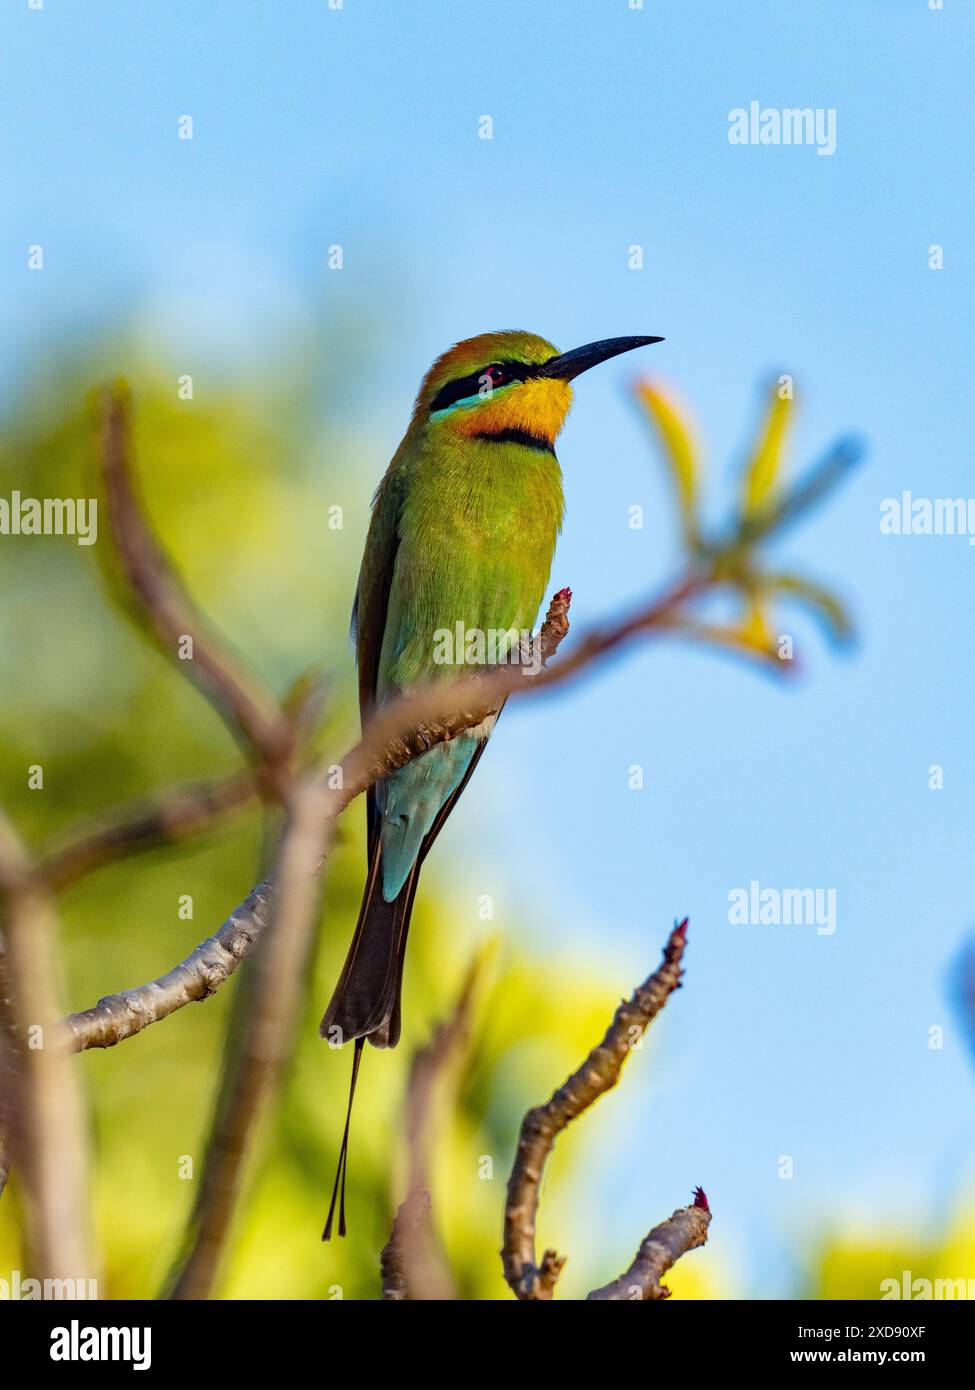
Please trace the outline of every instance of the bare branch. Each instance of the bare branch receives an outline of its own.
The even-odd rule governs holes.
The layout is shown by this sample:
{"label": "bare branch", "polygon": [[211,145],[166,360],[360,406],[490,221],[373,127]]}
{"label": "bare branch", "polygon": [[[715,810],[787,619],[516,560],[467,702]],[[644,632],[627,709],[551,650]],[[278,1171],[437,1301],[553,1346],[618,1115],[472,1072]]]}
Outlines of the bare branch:
{"label": "bare branch", "polygon": [[3,948],[0,942],[0,1198],[5,1190],[11,1165],[10,1136],[14,1121],[14,1108],[16,1104],[18,1079],[17,1067],[19,1050],[16,1044],[11,1002],[5,982],[4,970],[5,958]]}
{"label": "bare branch", "polygon": [[[554,595],[538,635],[523,661],[487,673],[438,683],[398,697],[373,715],[359,743],[344,758],[328,792],[325,814],[331,821],[372,784],[436,745],[480,724],[508,698],[539,691],[579,673],[640,634],[668,631],[676,613],[708,584],[704,578],[692,574],[676,582],[659,597],[615,623],[594,630],[557,666],[548,666],[568,631],[571,591],[565,588]],[[104,1028],[98,1019],[102,1004],[70,1019],[79,1048],[112,1045],[181,1007],[214,991],[199,984],[210,978],[215,989],[253,947],[267,923],[260,910],[267,905],[274,887],[266,882],[258,886],[214,935],[171,972],[146,986],[109,999],[127,1001],[135,995],[135,1010],[113,1008]],[[224,943],[228,938],[234,942],[235,960],[222,972],[208,973],[212,942]],[[184,992],[186,969],[196,982]],[[151,999],[159,1004],[144,1014],[142,1005]]]}
{"label": "bare branch", "polygon": [[[49,885],[59,890],[110,863],[144,851],[183,842],[211,828],[248,806],[258,793],[253,772],[234,770],[167,790],[159,795],[117,808],[90,821],[46,849],[38,863],[38,871]],[[326,683],[315,673],[305,673],[294,684],[283,701],[284,715],[293,730],[294,749],[300,750],[314,729],[326,693]]]}
{"label": "bare branch", "polygon": [[[111,528],[124,575],[160,648],[213,704],[247,752],[256,754],[273,789],[281,791],[280,769],[286,765],[293,748],[293,731],[273,695],[257,682],[212,629],[190,599],[151,528],[136,495],[132,475],[128,393],[121,387],[106,393],[102,456],[103,476]],[[179,660],[179,653],[187,638],[192,640],[192,660]]]}
{"label": "bare branch", "polygon": [[405,1111],[405,1126],[409,1165],[407,1196],[397,1210],[389,1240],[380,1255],[384,1301],[448,1301],[458,1297],[446,1259],[433,1227],[429,1189],[430,1148],[432,1143],[434,1108],[437,1091],[464,1050],[469,1037],[472,1002],[479,971],[479,960],[472,963],[450,1016],[439,1025],[430,1041],[416,1053],[411,1064]]}
{"label": "bare branch", "polygon": [[9,1174],[10,1161],[8,1151],[8,1142],[7,1137],[8,1127],[5,1117],[0,1117],[4,1120],[0,1125],[0,1197],[5,1190]]}
{"label": "bare branch", "polygon": [[[425,1257],[418,1258],[418,1252],[429,1242],[432,1225],[431,1212],[432,1206],[429,1191],[423,1188],[407,1197],[396,1212],[389,1239],[381,1252],[380,1265],[383,1301],[407,1301],[416,1299],[415,1266],[425,1262]],[[457,1295],[450,1291],[446,1297],[452,1301]]]}
{"label": "bare branch", "polygon": [[26,1239],[32,1269],[38,1278],[95,1278],[88,1223],[88,1135],[79,1079],[71,1064],[51,1042],[50,1034],[59,1015],[60,970],[57,949],[57,921],[52,902],[11,823],[0,812],[0,887],[6,899],[4,971],[4,994],[9,996],[9,1021],[14,1032],[4,1037],[3,1110],[11,1154],[23,1171],[26,1194]]}
{"label": "bare branch", "polygon": [[[255,947],[266,928],[275,894],[273,878],[258,885],[216,932],[169,972],[148,984],[102,999],[92,1008],[65,1019],[65,1045],[70,1050],[112,1046],[190,1003],[206,998],[220,986]],[[330,826],[346,806],[375,780],[407,762],[429,747],[481,722],[486,715],[477,709],[410,734],[409,716],[418,705],[417,697],[405,697],[390,708],[406,705],[409,711],[392,720],[384,711],[342,763],[333,788],[323,789],[322,816]],[[537,640],[537,651],[542,662],[554,655],[568,629],[569,589],[555,595]],[[427,707],[443,711],[443,696],[435,693]],[[479,677],[463,683],[467,688],[485,680]],[[392,739],[388,747],[381,740]]]}
{"label": "bare branch", "polygon": [[257,792],[252,772],[237,770],[172,789],[155,799],[148,799],[105,815],[48,848],[38,862],[38,872],[52,888],[61,889],[103,866],[146,850],[182,842],[226,819],[252,802]]}
{"label": "bare branch", "polygon": [[620,1004],[602,1041],[590,1053],[583,1064],[545,1103],[527,1112],[522,1123],[516,1156],[508,1183],[502,1255],[506,1281],[520,1300],[550,1300],[563,1262],[553,1251],[546,1251],[540,1266],[535,1263],[535,1228],[541,1178],[546,1161],[559,1133],[617,1083],[623,1066],[633,1048],[641,1042],[647,1027],[680,983],[687,928],[686,918],[670,934],[660,966],[634,993],[630,1000]]}
{"label": "bare branch", "polygon": [[144,985],[105,997],[90,1009],[68,1016],[59,1027],[59,1042],[65,1051],[74,1052],[96,1047],[111,1047],[189,1004],[208,998],[223,984],[253,950],[268,925],[275,895],[271,881],[267,880],[258,885],[215,934],[197,946],[191,954],[163,976]]}
{"label": "bare branch", "polygon": [[619,1278],[589,1294],[588,1301],[653,1301],[667,1299],[671,1292],[661,1282],[663,1276],[681,1256],[706,1242],[712,1215],[703,1189],[697,1188],[693,1205],[677,1209],[669,1219],[649,1232],[641,1244],[633,1263]]}
{"label": "bare branch", "polygon": [[326,815],[326,794],[319,779],[305,775],[295,786],[273,876],[276,885],[262,949],[256,957],[244,1026],[228,1039],[223,1076],[199,1190],[188,1230],[184,1257],[179,1261],[170,1296],[177,1299],[207,1299],[215,1284],[229,1233],[246,1160],[250,1153],[257,1127],[276,1090],[300,1015],[301,989],[312,945],[320,887],[318,871],[334,821]]}

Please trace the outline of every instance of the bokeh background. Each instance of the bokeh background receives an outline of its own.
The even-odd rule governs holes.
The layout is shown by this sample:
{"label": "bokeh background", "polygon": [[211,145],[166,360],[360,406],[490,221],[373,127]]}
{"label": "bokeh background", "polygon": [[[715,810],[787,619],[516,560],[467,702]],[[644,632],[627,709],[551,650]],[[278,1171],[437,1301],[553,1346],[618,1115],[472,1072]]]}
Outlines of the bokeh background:
{"label": "bokeh background", "polygon": [[[488,943],[492,964],[457,1114],[441,1131],[435,1201],[467,1293],[503,1295],[497,1251],[504,1180],[519,1117],[576,1063],[620,997],[651,969],[674,916],[691,916],[688,980],[618,1089],[559,1143],[542,1208],[541,1239],[571,1254],[562,1292],[576,1295],[623,1269],[643,1232],[704,1183],[716,1215],[709,1244],[673,1275],[681,1295],[875,1297],[886,1277],[975,1278],[975,1091],[957,964],[973,918],[971,549],[965,538],[882,536],[884,497],[969,495],[973,183],[962,175],[975,134],[970,96],[975,16],[958,0],[823,0],[818,6],[569,0],[557,4],[294,0],[292,4],[22,0],[2,17],[0,495],[90,495],[95,385],[122,372],[136,395],[139,476],[151,515],[199,602],[278,690],[315,662],[335,673],[323,743],[340,750],[355,728],[347,618],[372,490],[400,437],[421,372],[453,340],[494,327],[526,327],[565,347],[615,333],[664,333],[666,344],[583,377],[560,449],[569,506],[552,585],[572,584],[575,630],[643,596],[674,570],[678,539],[668,481],[629,387],[638,369],[667,384],[695,420],[713,517],[726,511],[770,375],[794,373],[798,396],[793,471],[847,429],[866,437],[870,457],[848,486],[781,543],[781,560],[827,580],[849,600],[860,638],[852,653],[835,653],[803,615],[790,624],[801,672],[787,684],[711,652],[655,643],[552,698],[511,707],[425,874],[408,967],[406,1044],[393,1056],[368,1056],[355,1123],[352,1235],[343,1245],[319,1245],[348,1068],[317,1042],[315,1026],[350,933],[362,880],[361,807],[346,818],[294,1069],[242,1215],[222,1292],[235,1297],[375,1296],[377,1259],[402,1174],[397,1125],[408,1053],[449,1005],[472,951]],[[112,606],[102,536],[92,549],[63,538],[0,538],[0,767],[4,802],[32,842],[123,799],[233,762],[221,723]],[[109,1295],[152,1296],[174,1253],[191,1194],[177,1160],[201,1152],[230,991],[115,1049],[81,1059],[96,1121],[99,1226]],[[186,851],[155,854],[96,874],[62,901],[70,1007],[160,973],[211,931],[255,880],[265,839],[252,813]],[[750,103],[836,108],[837,150],[730,146],[727,112]],[[730,925],[727,894],[755,879],[764,886],[836,888],[838,929]],[[0,1272],[18,1262],[11,1201],[0,1206]],[[45,790],[28,792],[26,766],[44,765]],[[194,920],[176,917],[183,893],[193,894]]]}

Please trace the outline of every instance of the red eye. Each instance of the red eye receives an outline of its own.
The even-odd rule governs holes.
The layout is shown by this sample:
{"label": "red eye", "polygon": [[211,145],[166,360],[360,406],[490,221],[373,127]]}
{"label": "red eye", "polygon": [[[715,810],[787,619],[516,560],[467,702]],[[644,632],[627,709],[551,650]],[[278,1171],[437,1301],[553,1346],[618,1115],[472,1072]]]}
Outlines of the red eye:
{"label": "red eye", "polygon": [[492,386],[498,386],[504,383],[508,380],[508,376],[505,370],[501,366],[494,365],[487,368],[485,373]]}

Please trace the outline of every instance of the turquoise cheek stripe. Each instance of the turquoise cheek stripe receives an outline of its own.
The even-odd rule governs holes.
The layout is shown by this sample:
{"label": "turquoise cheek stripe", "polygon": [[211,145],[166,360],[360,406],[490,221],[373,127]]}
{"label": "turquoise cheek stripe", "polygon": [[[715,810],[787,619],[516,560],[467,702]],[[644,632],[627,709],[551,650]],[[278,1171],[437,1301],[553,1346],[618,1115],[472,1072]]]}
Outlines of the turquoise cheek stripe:
{"label": "turquoise cheek stripe", "polygon": [[458,409],[474,407],[489,401],[499,394],[511,389],[511,387],[521,383],[509,382],[492,389],[483,393],[479,392],[471,396],[462,398],[439,410],[431,413],[429,417],[431,421],[437,421],[449,415]]}

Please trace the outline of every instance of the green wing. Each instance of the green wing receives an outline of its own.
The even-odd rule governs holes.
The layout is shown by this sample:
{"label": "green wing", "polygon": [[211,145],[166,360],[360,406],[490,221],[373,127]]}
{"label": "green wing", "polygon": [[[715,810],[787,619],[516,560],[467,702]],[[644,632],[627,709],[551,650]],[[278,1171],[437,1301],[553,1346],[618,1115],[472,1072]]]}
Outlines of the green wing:
{"label": "green wing", "polygon": [[[403,489],[401,474],[395,459],[376,492],[352,612],[352,633],[357,653],[360,717],[364,726],[376,706],[378,673],[399,539],[398,531]],[[381,827],[381,815],[377,800],[377,788],[374,784],[367,792],[368,862],[372,860],[373,853]]]}

